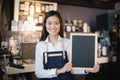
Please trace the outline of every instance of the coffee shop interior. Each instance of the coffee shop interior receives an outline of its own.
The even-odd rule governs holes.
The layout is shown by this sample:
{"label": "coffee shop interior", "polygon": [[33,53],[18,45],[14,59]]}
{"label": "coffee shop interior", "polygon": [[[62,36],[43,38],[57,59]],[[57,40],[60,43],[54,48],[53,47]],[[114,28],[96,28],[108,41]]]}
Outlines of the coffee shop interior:
{"label": "coffee shop interior", "polygon": [[[51,10],[55,10],[59,11],[62,17],[64,24],[64,35],[66,38],[70,38],[70,34],[71,32],[84,33],[93,33],[97,34],[98,38],[97,55],[97,59],[100,65],[100,69],[99,72],[95,73],[81,74],[83,75],[77,74],[72,74],[75,76],[75,80],[113,80],[120,79],[119,75],[120,69],[120,16],[120,0],[0,0],[0,80],[38,80],[36,76],[35,75],[35,48],[37,41],[38,43],[41,35],[42,27],[42,26],[45,14],[46,13]],[[84,27],[86,27],[86,30],[84,30]],[[83,28],[82,30],[80,29]]]}

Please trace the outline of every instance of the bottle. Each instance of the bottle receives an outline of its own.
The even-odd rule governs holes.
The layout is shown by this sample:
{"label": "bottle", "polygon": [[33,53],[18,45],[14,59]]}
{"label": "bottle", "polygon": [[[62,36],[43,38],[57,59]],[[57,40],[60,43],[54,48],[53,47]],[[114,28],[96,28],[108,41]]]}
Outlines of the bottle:
{"label": "bottle", "polygon": [[65,24],[64,30],[65,28],[65,32],[67,32],[67,27],[68,23],[66,19],[65,22],[64,26]]}
{"label": "bottle", "polygon": [[88,32],[92,31],[90,30],[90,26],[87,27],[87,32]]}
{"label": "bottle", "polygon": [[25,6],[24,2],[20,2],[20,11],[24,11]]}
{"label": "bottle", "polygon": [[9,66],[12,67],[13,63],[13,56],[10,49],[9,51],[8,49],[9,59]]}
{"label": "bottle", "polygon": [[76,25],[72,25],[72,31],[75,32],[76,31],[75,26]]}
{"label": "bottle", "polygon": [[29,12],[30,15],[33,16],[34,16],[34,12],[35,12],[34,8],[34,4],[32,3],[29,8],[30,11]]}
{"label": "bottle", "polygon": [[42,25],[43,21],[43,15],[39,15],[38,20],[38,24],[41,25]]}
{"label": "bottle", "polygon": [[75,31],[79,31],[78,22],[77,20],[72,20],[73,25],[72,26],[72,31],[74,32]]}
{"label": "bottle", "polygon": [[82,32],[83,32],[83,21],[81,19],[78,21],[79,27],[79,31]]}
{"label": "bottle", "polygon": [[102,48],[102,56],[107,56],[107,45],[106,40],[104,40],[104,44]]}
{"label": "bottle", "polygon": [[101,57],[102,49],[101,51],[101,46],[102,45],[98,44],[98,57]]}
{"label": "bottle", "polygon": [[71,24],[71,20],[68,20],[68,25],[66,27],[67,32],[71,32],[72,29]]}
{"label": "bottle", "polygon": [[83,32],[87,32],[88,26],[87,22],[86,24],[85,22],[83,25]]}
{"label": "bottle", "polygon": [[102,56],[106,56],[107,54],[107,50],[106,46],[103,46],[102,49]]}

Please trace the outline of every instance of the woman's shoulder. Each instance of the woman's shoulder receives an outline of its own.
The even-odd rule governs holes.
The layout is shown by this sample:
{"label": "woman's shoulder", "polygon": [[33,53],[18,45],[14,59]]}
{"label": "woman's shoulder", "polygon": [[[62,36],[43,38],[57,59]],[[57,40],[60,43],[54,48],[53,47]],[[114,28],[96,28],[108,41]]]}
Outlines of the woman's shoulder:
{"label": "woman's shoulder", "polygon": [[43,41],[41,41],[37,43],[36,46],[42,46],[46,43]]}
{"label": "woman's shoulder", "polygon": [[65,43],[68,42],[70,42],[70,39],[67,38],[63,38]]}
{"label": "woman's shoulder", "polygon": [[62,38],[65,40],[70,41],[70,39],[66,38]]}
{"label": "woman's shoulder", "polygon": [[70,47],[70,39],[66,38],[62,38],[64,39],[65,50],[66,49]]}

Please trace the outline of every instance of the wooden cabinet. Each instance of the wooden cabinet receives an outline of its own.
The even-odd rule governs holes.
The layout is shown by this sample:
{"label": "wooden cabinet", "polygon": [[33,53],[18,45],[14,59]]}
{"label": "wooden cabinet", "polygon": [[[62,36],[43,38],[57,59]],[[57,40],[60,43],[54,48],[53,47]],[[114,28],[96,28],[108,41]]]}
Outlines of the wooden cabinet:
{"label": "wooden cabinet", "polygon": [[[19,30],[24,31],[41,31],[42,29],[41,25],[42,27],[42,25],[45,14],[46,13],[51,10],[57,10],[57,3],[53,2],[38,1],[32,0],[27,1],[29,0],[15,0],[14,5],[15,3],[14,8],[14,20],[18,23]],[[14,22],[13,23],[14,25]]]}
{"label": "wooden cabinet", "polygon": [[[109,55],[114,57],[114,56],[118,58],[115,60],[119,60],[120,62],[120,50],[119,52],[120,44],[119,46],[120,42],[120,10],[115,10],[108,12],[109,13],[99,15],[99,18],[97,15],[97,22],[96,20],[97,24],[97,25],[101,25],[96,27],[98,27],[104,30],[105,30],[105,29],[109,31],[109,35],[111,44],[110,48],[111,46],[110,50],[110,54]],[[113,58],[112,61],[114,61]]]}
{"label": "wooden cabinet", "polygon": [[51,10],[57,10],[57,3],[53,2],[49,2],[34,0],[15,0],[14,3],[14,20],[19,21],[20,20],[24,20],[22,21],[30,20],[28,18],[29,16],[33,17],[34,20],[36,18],[34,17],[39,17],[39,15],[41,15]]}
{"label": "wooden cabinet", "polygon": [[14,17],[12,21],[11,22],[11,31],[9,31],[6,33],[7,37],[11,37],[12,36],[20,40],[19,42],[26,43],[34,43],[38,42],[40,37],[43,23],[43,21],[45,14],[46,13],[51,10],[57,10],[57,3],[53,2],[49,2],[34,0],[14,0]]}

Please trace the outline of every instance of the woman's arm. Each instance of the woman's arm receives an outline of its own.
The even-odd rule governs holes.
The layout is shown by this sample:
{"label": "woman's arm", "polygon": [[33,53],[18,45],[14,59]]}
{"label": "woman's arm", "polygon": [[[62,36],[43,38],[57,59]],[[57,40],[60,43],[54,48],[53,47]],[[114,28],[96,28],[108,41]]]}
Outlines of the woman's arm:
{"label": "woman's arm", "polygon": [[95,64],[93,70],[87,70],[89,71],[86,70],[87,73],[92,72],[90,73],[95,73],[99,72],[100,66],[98,62],[96,65]]}
{"label": "woman's arm", "polygon": [[72,64],[69,62],[65,64],[64,67],[60,68],[62,69],[57,69],[56,72],[57,76],[58,75],[62,73],[69,72],[72,70]]}
{"label": "woman's arm", "polygon": [[36,45],[35,56],[35,74],[37,77],[38,78],[50,78],[58,76],[56,74],[56,69],[47,69],[49,70],[44,69],[43,62],[43,52],[45,51],[43,51],[45,47],[44,43],[42,42],[41,42]]}

